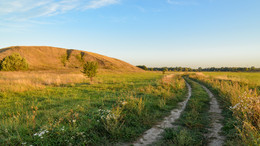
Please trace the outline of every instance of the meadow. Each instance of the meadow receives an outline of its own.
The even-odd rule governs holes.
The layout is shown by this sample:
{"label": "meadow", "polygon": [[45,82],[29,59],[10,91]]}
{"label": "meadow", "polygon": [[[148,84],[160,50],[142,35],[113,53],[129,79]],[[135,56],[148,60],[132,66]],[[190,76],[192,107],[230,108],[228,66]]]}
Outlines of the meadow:
{"label": "meadow", "polygon": [[260,86],[260,73],[258,72],[203,72],[203,74],[219,79],[228,80],[237,81],[245,83],[252,86],[252,88],[256,86]]}
{"label": "meadow", "polygon": [[189,76],[207,86],[213,91],[218,98],[222,106],[223,111],[222,113],[225,118],[223,121],[224,127],[222,130],[224,135],[227,137],[226,142],[227,145],[260,145],[260,104],[259,87],[260,83],[259,76],[260,78],[260,73],[242,73],[220,72],[207,72],[203,73],[194,73]]}
{"label": "meadow", "polygon": [[92,83],[79,72],[61,72],[35,71],[33,72],[1,72],[0,79],[1,86],[0,105],[0,143],[7,145],[62,145],[66,144],[77,145],[101,145],[122,143],[129,142],[134,140],[163,117],[169,114],[170,110],[176,107],[177,103],[185,99],[186,89],[184,80],[180,75],[166,76],[161,73],[152,72],[136,73],[122,73],[100,72]]}
{"label": "meadow", "polygon": [[134,141],[150,128],[160,121],[169,114],[171,110],[177,108],[178,103],[182,101],[186,98],[187,91],[185,80],[192,86],[192,95],[185,109],[178,120],[174,124],[175,128],[166,128],[161,140],[157,141],[154,145],[206,145],[209,141],[206,136],[209,132],[208,128],[210,127],[209,99],[208,95],[205,91],[198,83],[205,85],[212,91],[218,100],[221,106],[224,119],[220,121],[223,125],[221,135],[225,136],[225,140],[224,145],[259,145],[260,141],[260,122],[259,73],[210,72],[191,72],[187,73],[175,72],[167,72],[165,75],[160,72],[120,72],[100,70],[92,83],[80,71],[74,70],[47,70],[43,71],[34,71],[0,72],[0,143],[6,145],[117,145],[128,144]]}
{"label": "meadow", "polygon": [[178,145],[176,146],[183,145],[207,145],[208,141],[208,140],[205,135],[210,132],[206,129],[209,127],[210,120],[208,111],[209,109],[209,102],[210,100],[206,91],[197,83],[187,78],[185,78],[187,82],[191,85],[192,89],[192,95],[184,111],[178,121],[174,123],[175,127],[166,129],[162,136],[164,137],[156,143],[154,144],[159,146],[163,145],[167,146],[168,145]]}

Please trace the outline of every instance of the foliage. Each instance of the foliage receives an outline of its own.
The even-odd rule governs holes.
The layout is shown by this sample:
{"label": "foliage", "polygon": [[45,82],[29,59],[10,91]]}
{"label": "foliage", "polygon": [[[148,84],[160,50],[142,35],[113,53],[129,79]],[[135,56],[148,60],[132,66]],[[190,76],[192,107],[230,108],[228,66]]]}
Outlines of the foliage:
{"label": "foliage", "polygon": [[177,129],[169,128],[164,130],[166,131],[163,134],[163,139],[156,144],[156,145],[165,146],[171,145],[178,146],[185,146],[198,145],[202,145],[199,140],[200,140],[201,137],[202,136],[197,133],[186,128],[179,128]]}
{"label": "foliage", "polygon": [[[259,108],[260,98],[257,91],[256,87],[251,87],[247,84],[243,82],[235,81],[231,79],[223,79],[205,76],[196,74],[198,75],[191,75],[192,78],[199,80],[216,91],[220,97],[220,98],[224,104],[224,107],[227,114],[228,109],[237,120],[232,120],[236,127],[237,131],[232,133],[239,133],[240,137],[243,141],[245,145],[260,145],[260,124],[259,126],[260,120],[260,112]],[[231,133],[228,131],[232,131],[234,127],[232,128],[225,129],[226,133]],[[226,120],[225,125],[229,125],[228,121]],[[230,144],[233,139],[228,139]],[[233,118],[225,117],[231,119]],[[227,127],[229,126],[224,126]]]}
{"label": "foliage", "polygon": [[76,55],[76,57],[80,63],[84,64],[85,61],[84,58],[85,53],[83,52],[79,53],[81,54]]}
{"label": "foliage", "polygon": [[168,70],[165,66],[162,71],[162,72],[164,75],[167,70],[168,72]]}
{"label": "foliage", "polygon": [[85,62],[87,63],[83,65],[83,71],[82,71],[85,76],[89,77],[92,82],[93,78],[94,77],[95,77],[97,73],[98,65],[98,63],[97,62],[87,61],[89,62]]}
{"label": "foliage", "polygon": [[[169,71],[187,72],[199,72],[203,71],[208,72],[221,72],[219,71],[224,72],[260,72],[260,68],[256,68],[253,66],[249,68],[245,67],[224,67],[218,68],[214,67],[206,68],[202,68],[200,67],[196,69],[194,69],[187,67],[166,67],[168,70]],[[154,71],[163,71],[165,67],[150,67],[152,68],[148,68],[147,70]],[[144,64],[143,66],[140,66],[140,68],[143,68]]]}
{"label": "foliage", "polygon": [[140,66],[136,66],[142,69],[147,71],[149,69],[144,65],[138,65]]}
{"label": "foliage", "polygon": [[[4,145],[98,145],[114,145],[123,142],[125,143],[133,140],[138,137],[160,119],[169,114],[170,110],[177,106],[179,101],[184,99],[186,92],[185,83],[182,87],[184,81],[179,79],[173,84],[165,84],[161,81],[162,73],[157,73],[146,72],[144,73],[101,73],[97,78],[99,84],[94,84],[88,85],[79,83],[74,86],[67,85],[62,85],[62,87],[48,86],[41,90],[33,90],[19,93],[7,92],[4,98],[0,98],[0,143]],[[162,96],[166,96],[166,105],[160,108],[158,103]],[[156,92],[152,92],[146,93],[145,89],[150,90],[147,88],[157,89]],[[177,84],[181,84],[182,88],[176,88]]]}
{"label": "foliage", "polygon": [[192,90],[192,95],[185,109],[174,127],[178,127],[177,129],[173,128],[167,129],[166,130],[163,134],[163,139],[156,144],[159,145],[177,145],[175,146],[184,145],[205,145],[207,144],[207,140],[205,136],[203,136],[207,133],[207,129],[209,125],[209,102],[210,100],[207,93],[206,92],[200,85],[188,79],[185,80],[191,84]]}
{"label": "foliage", "polygon": [[24,70],[28,70],[29,65],[28,64],[25,58],[22,58],[19,53],[15,53],[11,55],[4,58],[0,63],[0,70],[5,71],[15,71]]}

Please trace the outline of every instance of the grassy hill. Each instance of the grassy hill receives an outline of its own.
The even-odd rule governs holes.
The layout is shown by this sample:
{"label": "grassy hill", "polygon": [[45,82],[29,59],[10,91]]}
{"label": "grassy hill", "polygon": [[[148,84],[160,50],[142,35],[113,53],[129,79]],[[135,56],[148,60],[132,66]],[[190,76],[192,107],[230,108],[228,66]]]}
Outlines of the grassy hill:
{"label": "grassy hill", "polygon": [[5,57],[10,55],[14,53],[18,53],[27,60],[30,70],[54,69],[77,69],[81,68],[82,64],[87,61],[97,61],[99,64],[99,69],[117,70],[122,71],[142,71],[142,70],[134,66],[123,61],[94,53],[83,51],[71,49],[67,49],[54,47],[42,46],[11,46],[13,47],[9,47],[1,49],[0,50],[0,60],[1,60]]}

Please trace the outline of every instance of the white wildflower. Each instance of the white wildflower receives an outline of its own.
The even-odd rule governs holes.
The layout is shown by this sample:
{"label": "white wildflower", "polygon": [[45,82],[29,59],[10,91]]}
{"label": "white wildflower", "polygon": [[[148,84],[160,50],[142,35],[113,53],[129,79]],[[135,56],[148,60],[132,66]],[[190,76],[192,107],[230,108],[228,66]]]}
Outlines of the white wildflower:
{"label": "white wildflower", "polygon": [[125,101],[121,103],[123,104],[121,105],[126,105],[128,103]]}
{"label": "white wildflower", "polygon": [[43,136],[44,134],[50,132],[47,130],[42,130],[44,131],[39,131],[39,132],[34,134],[34,136],[39,136],[37,137],[43,138]]}
{"label": "white wildflower", "polygon": [[61,129],[63,132],[65,129],[64,125]]}

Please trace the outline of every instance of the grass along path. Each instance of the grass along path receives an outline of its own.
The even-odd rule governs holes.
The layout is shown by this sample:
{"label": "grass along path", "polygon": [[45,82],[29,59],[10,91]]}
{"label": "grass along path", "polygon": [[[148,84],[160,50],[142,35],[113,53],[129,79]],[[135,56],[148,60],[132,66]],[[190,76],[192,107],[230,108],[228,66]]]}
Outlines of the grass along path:
{"label": "grass along path", "polygon": [[210,104],[210,111],[209,109],[211,121],[209,130],[210,132],[207,136],[209,139],[209,146],[218,146],[223,145],[223,144],[225,137],[219,134],[223,126],[221,122],[221,119],[222,121],[224,117],[221,115],[222,109],[220,109],[217,99],[215,98],[213,94],[209,89],[202,85],[201,85],[208,94],[211,99]]}
{"label": "grass along path", "polygon": [[174,123],[174,127],[165,129],[165,131],[162,136],[164,137],[154,145],[206,145],[208,144],[208,140],[205,135],[207,135],[209,130],[208,129],[210,122],[209,115],[210,103],[209,105],[210,99],[207,92],[203,89],[203,87],[199,84],[189,79],[185,80],[191,85],[192,89],[192,94],[188,103],[185,110],[183,112],[179,119],[179,120]]}
{"label": "grass along path", "polygon": [[225,137],[225,141],[224,145],[259,145],[260,142],[259,129],[255,123],[260,123],[260,122],[257,122],[258,118],[260,114],[254,109],[259,109],[259,102],[257,102],[259,98],[257,87],[252,87],[248,86],[243,83],[239,82],[228,81],[205,77],[198,75],[190,75],[193,79],[209,88],[214,94],[215,96],[221,104],[220,105],[222,110],[222,116],[224,117],[223,124],[222,133]]}
{"label": "grass along path", "polygon": [[144,72],[146,73],[100,74],[96,79],[96,84],[83,83],[79,84],[58,86],[47,86],[41,90],[35,90],[23,92],[6,92],[4,97],[0,97],[0,145],[80,145],[111,145],[121,143],[126,143],[131,142],[138,138],[141,134],[151,127],[161,119],[169,114],[171,110],[177,106],[179,102],[183,101],[187,92],[185,85],[185,81],[179,76],[172,76],[172,78],[162,78],[162,73],[156,73]]}
{"label": "grass along path", "polygon": [[161,139],[161,134],[163,133],[165,128],[170,128],[174,126],[170,123],[172,123],[176,121],[178,119],[185,108],[191,96],[191,87],[186,81],[186,85],[188,89],[188,94],[186,100],[183,101],[178,104],[180,106],[176,109],[172,110],[170,116],[164,118],[164,120],[151,128],[152,129],[147,130],[137,141],[132,144],[135,146],[144,145],[148,145],[153,143],[157,141],[160,137]]}

